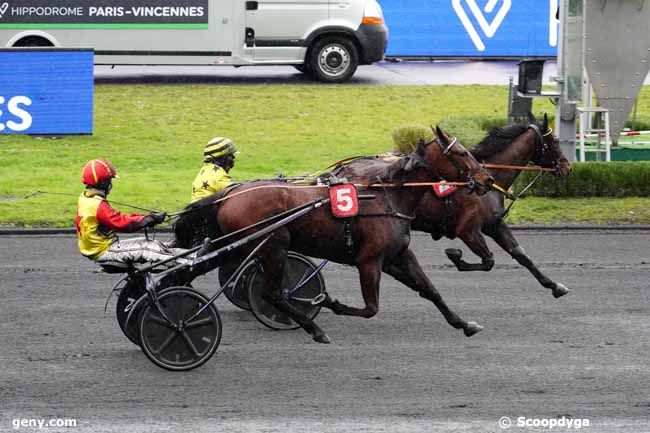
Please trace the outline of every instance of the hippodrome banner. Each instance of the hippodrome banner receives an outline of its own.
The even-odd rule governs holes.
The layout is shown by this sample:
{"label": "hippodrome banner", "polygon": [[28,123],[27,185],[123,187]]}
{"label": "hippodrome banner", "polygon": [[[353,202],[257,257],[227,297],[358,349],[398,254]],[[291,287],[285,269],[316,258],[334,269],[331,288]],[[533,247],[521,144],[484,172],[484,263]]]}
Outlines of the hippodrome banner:
{"label": "hippodrome banner", "polygon": [[387,56],[471,57],[526,57],[533,56],[552,57],[556,56],[559,24],[556,17],[559,0],[379,0],[384,12],[387,25],[390,32]]}
{"label": "hippodrome banner", "polygon": [[208,28],[208,0],[114,0],[109,2],[98,0],[61,0],[54,2],[50,0],[0,0],[0,28],[54,28],[88,28],[135,27],[156,28],[161,27]]}
{"label": "hippodrome banner", "polygon": [[93,51],[86,49],[75,50],[71,49],[24,50],[14,49],[0,49],[0,134],[50,134],[54,135],[77,134],[91,134],[93,130]]}

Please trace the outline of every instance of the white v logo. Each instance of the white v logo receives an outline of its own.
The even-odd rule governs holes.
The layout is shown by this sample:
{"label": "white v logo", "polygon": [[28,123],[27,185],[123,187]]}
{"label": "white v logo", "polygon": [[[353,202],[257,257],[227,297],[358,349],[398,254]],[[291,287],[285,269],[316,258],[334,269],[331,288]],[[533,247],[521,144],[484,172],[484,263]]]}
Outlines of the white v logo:
{"label": "white v logo", "polygon": [[5,2],[0,7],[0,18],[2,18],[4,14],[7,10],[9,6],[9,4]]}
{"label": "white v logo", "polygon": [[[465,0],[469,8],[480,27],[487,38],[492,38],[502,23],[511,6],[511,0],[504,0],[500,8],[490,24],[483,13],[478,6],[475,0]],[[462,5],[462,0],[452,0],[452,5],[455,11],[462,23],[471,39],[479,51],[485,51],[485,46],[469,17]],[[499,0],[488,0],[484,8],[485,13],[491,13]]]}

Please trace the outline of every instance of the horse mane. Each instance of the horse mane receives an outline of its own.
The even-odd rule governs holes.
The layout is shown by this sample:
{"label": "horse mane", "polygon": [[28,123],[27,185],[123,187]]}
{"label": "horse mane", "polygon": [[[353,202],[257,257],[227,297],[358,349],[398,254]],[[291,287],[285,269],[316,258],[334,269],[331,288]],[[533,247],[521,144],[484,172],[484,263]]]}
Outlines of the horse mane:
{"label": "horse mane", "polygon": [[202,243],[205,237],[216,238],[220,235],[220,231],[216,223],[214,204],[215,198],[219,193],[202,199],[185,207],[183,212],[173,226],[173,230],[175,238],[175,246],[179,248],[192,248]]}
{"label": "horse mane", "polygon": [[510,145],[514,139],[528,130],[529,126],[525,124],[513,124],[505,127],[493,127],[488,133],[479,143],[470,150],[474,157],[479,161],[488,159],[492,156],[502,151]]}
{"label": "horse mane", "polygon": [[371,184],[377,182],[378,178],[384,181],[390,181],[405,167],[407,155],[397,154],[383,154],[375,156],[357,158],[344,164],[332,171],[332,175],[344,177],[346,176],[353,176],[356,182],[366,183]]}

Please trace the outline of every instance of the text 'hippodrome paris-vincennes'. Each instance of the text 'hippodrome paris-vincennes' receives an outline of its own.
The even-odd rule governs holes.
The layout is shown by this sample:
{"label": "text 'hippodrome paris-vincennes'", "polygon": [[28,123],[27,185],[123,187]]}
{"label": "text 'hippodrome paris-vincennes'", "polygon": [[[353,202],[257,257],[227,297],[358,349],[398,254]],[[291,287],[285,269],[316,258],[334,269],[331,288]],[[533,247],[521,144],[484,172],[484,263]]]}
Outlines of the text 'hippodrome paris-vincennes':
{"label": "text 'hippodrome paris-vincennes'", "polygon": [[14,7],[10,9],[11,15],[16,16],[57,16],[120,17],[124,16],[147,17],[204,17],[205,11],[202,6],[189,6],[185,7],[169,6],[158,6],[154,7],[144,6],[136,6],[128,8],[124,7],[96,7],[92,6],[87,8],[83,7]]}

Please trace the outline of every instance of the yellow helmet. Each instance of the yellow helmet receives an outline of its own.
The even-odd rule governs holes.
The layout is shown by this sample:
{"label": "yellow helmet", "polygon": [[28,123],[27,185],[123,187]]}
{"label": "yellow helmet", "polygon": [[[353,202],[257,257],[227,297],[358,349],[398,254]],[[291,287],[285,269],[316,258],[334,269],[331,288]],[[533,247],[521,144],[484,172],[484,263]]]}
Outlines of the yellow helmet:
{"label": "yellow helmet", "polygon": [[230,154],[238,154],[239,152],[236,148],[233,141],[231,139],[224,137],[216,137],[208,142],[205,147],[204,152],[204,156],[207,158],[215,158],[223,156]]}

